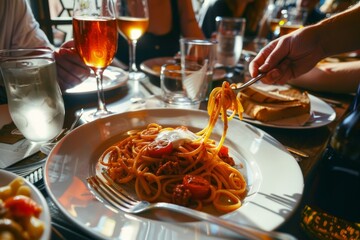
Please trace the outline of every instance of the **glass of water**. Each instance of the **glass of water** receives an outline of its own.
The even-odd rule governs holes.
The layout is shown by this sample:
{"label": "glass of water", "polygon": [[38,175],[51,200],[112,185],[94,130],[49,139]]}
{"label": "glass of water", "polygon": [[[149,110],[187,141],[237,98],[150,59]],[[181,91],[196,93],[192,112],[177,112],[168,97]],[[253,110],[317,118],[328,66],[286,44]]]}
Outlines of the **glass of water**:
{"label": "glass of water", "polygon": [[190,63],[183,65],[176,63],[170,63],[162,66],[161,69],[160,80],[161,78],[161,88],[163,92],[162,96],[165,104],[165,106],[173,108],[199,109],[201,101],[203,101],[205,98],[206,91],[208,87],[207,73],[207,69],[203,66],[196,63]]}
{"label": "glass of water", "polygon": [[229,73],[227,77],[231,77],[235,67],[238,63],[240,59],[241,54],[243,47],[243,40],[245,31],[246,23],[246,19],[242,18],[220,17],[216,17],[217,28],[217,32],[216,36],[218,44],[217,45],[217,64],[227,69]]}
{"label": "glass of water", "polygon": [[35,142],[46,142],[52,139],[58,135],[62,129],[64,121],[65,111],[64,104],[60,88],[57,82],[57,77],[54,52],[48,49],[17,49],[15,50],[0,50],[0,68],[6,91],[9,109],[12,120],[20,132],[29,140]]}
{"label": "glass of water", "polygon": [[[186,69],[190,66],[200,66],[201,72],[199,69],[198,74],[205,72],[206,84],[200,82],[201,77],[194,75],[198,77],[186,78],[183,78],[183,86],[186,92],[189,96],[194,95],[198,96],[202,92],[206,99],[211,91],[212,90],[213,72],[213,68],[215,63],[216,55],[216,51],[217,41],[213,40],[209,40],[186,38],[181,38],[180,41],[181,67],[182,70]],[[197,90],[201,85],[202,89]],[[197,78],[200,80],[195,80]],[[197,92],[196,94],[193,92]]]}

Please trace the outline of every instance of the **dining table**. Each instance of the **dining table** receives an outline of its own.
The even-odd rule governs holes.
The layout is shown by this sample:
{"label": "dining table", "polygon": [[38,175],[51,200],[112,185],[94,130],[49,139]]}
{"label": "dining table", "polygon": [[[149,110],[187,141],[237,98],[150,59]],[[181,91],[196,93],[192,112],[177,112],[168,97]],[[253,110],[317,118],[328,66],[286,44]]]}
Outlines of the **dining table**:
{"label": "dining table", "polygon": [[[304,207],[310,204],[312,195],[314,178],[317,174],[319,164],[321,163],[322,155],[328,144],[329,140],[337,125],[344,117],[347,113],[354,95],[350,94],[336,94],[313,92],[309,91],[309,93],[321,99],[334,109],[336,117],[333,121],[326,125],[319,127],[302,129],[300,128],[293,129],[277,128],[267,126],[257,125],[256,126],[270,135],[283,145],[296,149],[308,155],[307,157],[303,157],[294,155],[301,170],[304,180],[304,188],[303,195],[297,207],[291,215],[276,231],[285,232],[294,236],[298,239],[309,239],[308,233],[303,229],[301,225]],[[123,85],[105,92],[105,98],[108,108],[117,112],[131,111],[145,108],[161,107],[161,97],[162,93],[159,80],[152,76],[148,76],[138,81],[128,81]],[[42,193],[46,199],[50,209],[52,221],[52,230],[51,239],[92,239],[93,237],[72,223],[60,210],[53,201],[47,192],[43,179],[41,177],[35,181],[33,179],[34,184]],[[87,94],[63,94],[66,113],[65,115],[64,128],[69,128],[73,122],[80,109],[84,109],[85,114],[89,111],[96,109],[97,103],[96,93],[91,93]],[[47,156],[39,152],[14,165],[19,166],[39,161],[45,164]],[[133,101],[133,95],[141,98],[146,99],[146,103]],[[200,107],[201,110],[206,110],[206,101]],[[86,124],[86,121],[82,119],[77,125]],[[39,165],[33,165],[37,167],[34,171],[39,169]]]}

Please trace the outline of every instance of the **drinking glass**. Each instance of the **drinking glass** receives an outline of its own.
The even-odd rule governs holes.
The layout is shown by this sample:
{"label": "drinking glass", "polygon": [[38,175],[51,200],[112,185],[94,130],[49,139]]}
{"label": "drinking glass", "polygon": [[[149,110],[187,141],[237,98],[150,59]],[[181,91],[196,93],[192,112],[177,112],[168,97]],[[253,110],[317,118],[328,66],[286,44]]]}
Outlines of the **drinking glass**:
{"label": "drinking glass", "polygon": [[280,31],[280,26],[284,24],[286,20],[286,19],[283,18],[283,14],[286,13],[286,5],[284,1],[277,1],[274,3],[269,3],[267,11],[267,21],[272,35],[271,38],[274,39],[278,37],[279,37]]}
{"label": "drinking glass", "polygon": [[[181,38],[180,41],[181,66],[181,69],[186,69],[186,66],[191,66],[200,65],[203,70],[204,68],[206,75],[206,80],[207,84],[199,84],[199,82],[195,83],[199,85],[205,87],[201,90],[204,94],[206,99],[210,93],[212,89],[212,82],[214,63],[215,65],[216,53],[217,41],[213,40],[206,40],[187,38]],[[189,93],[193,91],[193,84],[187,84],[183,80],[183,86],[185,91]],[[200,81],[200,77],[198,81]],[[195,78],[195,82],[197,81]]]}
{"label": "drinking glass", "polygon": [[146,31],[148,29],[149,21],[148,5],[147,0],[116,0],[116,9],[117,27],[120,34],[128,41],[129,45],[129,80],[138,80],[144,78],[145,74],[142,72],[138,71],[136,64],[136,45],[138,40]]}
{"label": "drinking glass", "polygon": [[282,17],[285,21],[283,22],[285,23],[280,26],[279,36],[283,36],[292,32],[304,26],[307,15],[307,11],[303,9],[299,9],[294,7],[282,12]]}
{"label": "drinking glass", "polygon": [[0,68],[4,82],[7,95],[9,111],[12,119],[15,125],[25,138],[31,141],[40,143],[49,141],[58,135],[62,129],[64,121],[65,111],[64,104],[60,88],[57,82],[57,77],[54,52],[48,49],[16,49],[12,50],[0,50]]}
{"label": "drinking glass", "polygon": [[113,113],[107,109],[105,102],[103,86],[103,71],[109,66],[113,59],[117,50],[117,43],[118,35],[116,25],[115,7],[112,0],[100,0],[96,1],[92,0],[75,0],[74,4],[73,23],[73,30],[75,47],[86,65],[94,71],[96,77],[97,87],[98,103],[97,110],[87,117],[89,121],[111,114]]}
{"label": "drinking glass", "polygon": [[234,69],[240,59],[241,54],[243,47],[243,39],[245,31],[246,22],[246,18],[242,18],[220,17],[216,17],[217,29],[217,57],[217,63],[221,65],[226,68],[228,72],[227,76],[228,78],[232,77]]}
{"label": "drinking glass", "polygon": [[189,63],[182,65],[179,63],[170,63],[162,66],[160,76],[161,84],[161,88],[163,93],[162,97],[164,102],[167,107],[179,108],[194,109],[199,109],[201,101],[205,99],[206,90],[208,84],[206,72],[207,72],[206,66],[203,66],[196,63]]}

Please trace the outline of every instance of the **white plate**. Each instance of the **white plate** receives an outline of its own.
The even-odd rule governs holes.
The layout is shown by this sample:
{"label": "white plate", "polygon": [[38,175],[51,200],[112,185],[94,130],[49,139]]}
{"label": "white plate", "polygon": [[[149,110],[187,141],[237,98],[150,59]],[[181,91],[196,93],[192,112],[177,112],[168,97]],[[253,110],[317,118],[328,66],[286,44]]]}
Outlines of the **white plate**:
{"label": "white plate", "polygon": [[[64,214],[81,228],[93,235],[101,238],[138,239],[170,239],[174,240],[193,239],[218,239],[224,237],[236,237],[229,231],[205,222],[171,222],[170,218],[174,213],[165,212],[166,221],[160,221],[152,220],[144,216],[125,214],[100,201],[90,192],[86,178],[94,174],[98,158],[107,147],[119,140],[121,134],[131,129],[146,127],[148,123],[154,122],[164,126],[187,126],[194,130],[204,128],[208,120],[208,112],[196,110],[166,109],[151,109],[124,113],[103,118],[81,126],[63,138],[51,152],[45,165],[44,178],[47,191],[52,199]],[[279,142],[263,131],[246,123],[239,121],[231,121],[225,144],[229,147],[231,156],[235,159],[236,163],[242,162],[244,166],[243,173],[248,183],[249,191],[242,207],[231,213],[222,216],[222,218],[258,227],[265,230],[273,230],[283,223],[292,213],[298,205],[302,196],[304,183],[302,173],[296,161]],[[220,123],[214,127],[212,138],[216,140],[220,139],[223,127]]]}
{"label": "white plate", "polygon": [[[104,91],[108,91],[122,86],[126,84],[128,79],[128,73],[121,69],[116,67],[110,66],[105,69],[105,70],[103,74],[103,85]],[[88,79],[72,88],[66,90],[64,94],[74,95],[83,94],[96,93],[97,89],[96,78],[95,80],[95,75],[92,73],[90,77]]]}
{"label": "white plate", "polygon": [[[160,69],[162,65],[172,63],[172,64],[176,63],[176,60],[172,57],[161,57],[157,58],[149,59],[140,64],[140,69],[146,73],[159,78],[160,76]],[[221,69],[214,69],[213,76],[213,80],[215,81],[220,80],[224,78],[226,73],[225,70]]]}
{"label": "white plate", "polygon": [[[310,94],[308,94],[310,101],[310,112],[311,116],[309,120],[303,125],[277,125],[256,120],[245,114],[243,120],[249,123],[255,124],[261,126],[271,127],[275,128],[296,129],[307,129],[316,128],[320,127],[325,126],[335,120],[336,116],[336,113],[332,107],[328,104],[319,98]],[[282,89],[288,88],[288,86],[275,86]],[[266,84],[259,83],[263,88]],[[268,86],[268,89],[273,89],[273,86]],[[293,122],[292,120],[288,122]],[[282,121],[285,122],[287,121]]]}
{"label": "white plate", "polygon": [[[50,211],[46,201],[44,197],[38,189],[28,181],[24,179],[26,185],[30,187],[31,191],[31,197],[36,203],[42,207],[42,212],[39,217],[39,219],[43,221],[45,225],[45,229],[43,235],[42,234],[41,240],[46,240],[50,239],[51,231],[51,220]],[[15,174],[8,171],[2,170],[0,168],[0,187],[4,186],[8,184],[14,179],[19,176]]]}

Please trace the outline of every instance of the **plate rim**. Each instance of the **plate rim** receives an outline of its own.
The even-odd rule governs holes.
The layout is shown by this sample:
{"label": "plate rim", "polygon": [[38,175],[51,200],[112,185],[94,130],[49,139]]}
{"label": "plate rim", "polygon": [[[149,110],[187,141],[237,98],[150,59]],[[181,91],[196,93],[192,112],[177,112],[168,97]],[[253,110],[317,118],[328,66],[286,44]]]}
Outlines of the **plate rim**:
{"label": "plate rim", "polygon": [[173,61],[175,64],[176,60],[171,56],[166,56],[162,57],[158,57],[152,58],[145,60],[144,61],[140,63],[140,69],[145,72],[154,76],[159,77],[160,77],[160,73],[159,75],[158,72],[154,71],[151,67],[150,68],[148,63],[149,63],[153,61],[162,61],[166,62],[170,60],[175,60]]}
{"label": "plate rim", "polygon": [[[63,144],[72,136],[88,128],[95,126],[99,127],[102,123],[114,121],[117,119],[115,118],[122,119],[126,116],[130,116],[134,114],[153,114],[160,110],[163,115],[163,111],[167,111],[171,114],[174,110],[179,113],[184,112],[188,112],[186,116],[191,113],[191,115],[196,114],[201,115],[201,117],[208,116],[205,111],[198,110],[166,109],[160,108],[158,109],[150,109],[131,111],[117,114],[94,121],[79,127],[62,139],[58,145],[53,150],[50,154],[44,168],[44,180],[46,189],[49,195],[54,202],[67,217],[74,222],[81,228],[87,232],[98,237],[104,237],[98,232],[97,232],[92,228],[87,227],[78,219],[74,219],[60,203],[58,202],[56,197],[51,189],[50,178],[51,170],[50,172],[52,162],[59,161],[58,157],[63,154],[60,150]],[[258,134],[262,136],[266,142],[267,147],[276,148],[283,159],[290,162],[291,167],[297,171],[293,175],[298,177],[295,182],[297,195],[294,200],[292,212],[289,212],[283,216],[280,216],[281,219],[284,218],[282,221],[277,219],[269,229],[263,229],[266,230],[272,230],[282,224],[285,220],[291,216],[299,204],[303,193],[304,182],[301,170],[296,161],[286,149],[275,139],[264,131],[244,122],[236,120],[232,122],[237,122],[244,128],[248,128],[250,133],[255,135]],[[231,213],[221,216],[225,218],[230,218],[239,215],[238,213]],[[262,196],[266,198],[261,201],[272,201],[270,196]],[[149,222],[153,221],[145,218],[141,222]],[[246,209],[248,210],[253,208],[257,208],[249,203],[250,207]],[[253,201],[256,196],[250,196],[249,199]],[[199,226],[204,226],[205,222],[199,222]],[[170,223],[168,227],[177,228]],[[270,217],[274,215],[274,213],[269,213]],[[261,182],[262,186],[267,183]],[[206,239],[212,236],[205,236]],[[261,174],[267,175],[263,171]],[[194,224],[187,226],[188,228]],[[196,232],[196,227],[193,231]],[[272,193],[266,193],[270,195]],[[163,224],[169,224],[168,222]],[[58,156],[57,154],[60,151]],[[240,213],[240,215],[244,213]]]}
{"label": "plate rim", "polygon": [[[128,80],[128,72],[118,67],[112,66],[108,66],[104,71],[104,76],[111,71],[112,72],[116,72],[122,75],[118,80],[117,78],[116,84],[108,86],[105,85],[103,89],[105,91],[104,92],[113,90],[114,89],[121,87],[127,84]],[[76,88],[76,86],[72,87],[74,88],[66,89],[63,93],[64,95],[75,96],[73,95],[78,95],[93,94],[97,92],[96,88],[92,90],[84,91],[81,92],[77,91],[73,92],[70,90]],[[84,82],[91,78],[94,78],[94,75],[91,73],[88,79],[84,80]]]}

